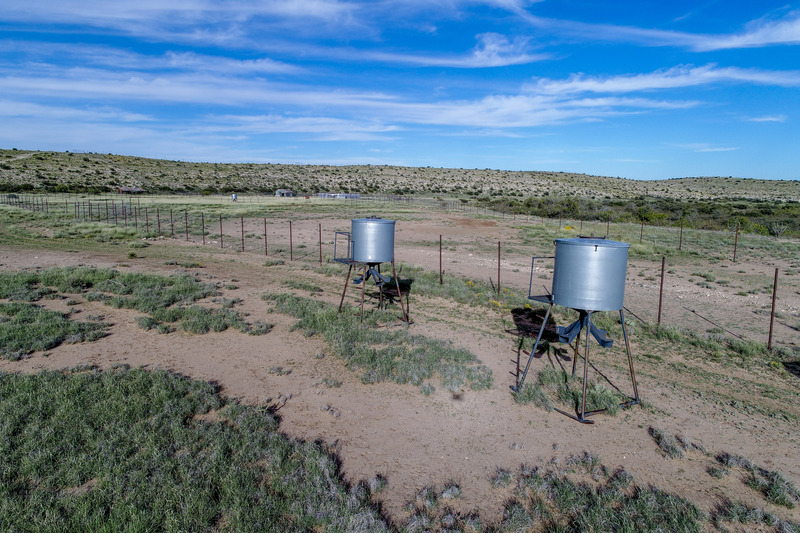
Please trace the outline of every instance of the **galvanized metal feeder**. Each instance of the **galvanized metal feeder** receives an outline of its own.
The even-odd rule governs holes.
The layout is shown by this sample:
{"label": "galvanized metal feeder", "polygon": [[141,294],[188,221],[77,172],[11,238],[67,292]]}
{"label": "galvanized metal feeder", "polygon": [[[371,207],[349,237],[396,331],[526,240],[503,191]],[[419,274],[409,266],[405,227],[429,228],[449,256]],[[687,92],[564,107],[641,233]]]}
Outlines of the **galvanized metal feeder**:
{"label": "galvanized metal feeder", "polygon": [[[336,232],[334,244],[334,260],[349,265],[348,272],[339,306],[340,313],[352,271],[354,267],[363,268],[362,273],[357,277],[353,279],[353,283],[361,286],[361,317],[363,321],[363,310],[367,280],[373,279],[380,292],[379,304],[382,308],[384,301],[384,285],[394,280],[395,285],[403,316],[403,320],[408,323],[409,319],[403,302],[395,267],[394,242],[395,221],[374,217],[351,220],[351,232]],[[391,263],[393,277],[389,278],[381,273],[381,263]],[[341,247],[345,248],[344,255],[339,255]]]}
{"label": "galvanized metal feeder", "polygon": [[[544,319],[522,376],[512,390],[520,390],[540,342],[553,306],[558,305],[579,311],[579,319],[567,327],[556,327],[560,342],[569,343],[575,341],[572,374],[575,375],[581,330],[585,336],[583,386],[580,411],[574,415],[555,409],[561,413],[587,425],[593,423],[588,417],[604,410],[586,411],[586,402],[590,335],[603,347],[611,347],[613,343],[607,332],[596,327],[592,322],[592,313],[599,311],[619,311],[633,388],[633,398],[619,405],[626,406],[639,404],[638,391],[623,310],[624,292],[629,244],[598,237],[557,238],[554,242],[556,246],[552,293],[544,296],[533,296],[529,287],[529,299],[549,304]],[[535,259],[533,257],[531,271],[531,286]]]}

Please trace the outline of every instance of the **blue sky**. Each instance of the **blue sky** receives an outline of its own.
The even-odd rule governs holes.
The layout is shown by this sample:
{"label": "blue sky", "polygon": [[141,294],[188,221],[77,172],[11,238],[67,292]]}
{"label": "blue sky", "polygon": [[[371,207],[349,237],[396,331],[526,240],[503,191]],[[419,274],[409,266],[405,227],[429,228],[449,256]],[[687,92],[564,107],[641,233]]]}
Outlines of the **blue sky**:
{"label": "blue sky", "polygon": [[564,171],[643,179],[695,176],[729,176],[800,180],[800,3],[702,0],[665,2],[566,0],[410,0],[396,1],[294,0],[290,1],[142,0],[5,0],[0,11],[0,148],[105,152],[189,161],[364,164]]}

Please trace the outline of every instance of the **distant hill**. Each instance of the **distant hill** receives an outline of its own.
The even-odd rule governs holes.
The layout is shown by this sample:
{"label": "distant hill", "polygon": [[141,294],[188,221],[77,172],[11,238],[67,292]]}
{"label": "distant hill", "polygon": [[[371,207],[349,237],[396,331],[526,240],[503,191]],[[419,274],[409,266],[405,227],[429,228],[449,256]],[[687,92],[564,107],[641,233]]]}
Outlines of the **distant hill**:
{"label": "distant hill", "polygon": [[355,165],[340,166],[322,165],[194,163],[95,153],[48,152],[16,150],[0,150],[0,190],[7,192],[27,190],[57,192],[110,192],[121,186],[138,186],[150,192],[194,192],[198,193],[255,192],[270,193],[281,187],[304,193],[329,192],[359,192],[365,194],[387,194],[459,197],[467,199],[520,198],[548,196],[602,199],[632,199],[643,197],[678,199],[800,201],[800,181],[761,180],[727,177],[699,177],[646,181],[560,172]]}
{"label": "distant hill", "polygon": [[321,165],[196,163],[94,153],[44,152],[0,149],[0,192],[48,192],[99,193],[114,192],[123,187],[140,188],[149,193],[190,193],[194,194],[247,193],[271,194],[278,189],[290,189],[299,194],[314,194],[318,192],[350,192],[365,195],[397,195],[435,198],[511,212],[554,218],[624,221],[712,229],[739,229],[745,232],[777,236],[800,236],[800,181],[761,180],[727,177],[699,177],[646,181],[561,172],[356,165],[339,166]]}

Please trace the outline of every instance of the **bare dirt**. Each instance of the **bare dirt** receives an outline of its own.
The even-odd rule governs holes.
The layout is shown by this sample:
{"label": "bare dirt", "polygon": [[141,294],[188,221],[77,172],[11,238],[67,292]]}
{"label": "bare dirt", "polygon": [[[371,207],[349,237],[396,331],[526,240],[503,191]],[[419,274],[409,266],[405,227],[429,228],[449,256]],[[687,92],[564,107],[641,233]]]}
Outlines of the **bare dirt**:
{"label": "bare dirt", "polygon": [[[255,226],[244,254],[234,250],[241,228],[226,227],[227,248],[169,239],[157,241],[131,258],[123,247],[99,253],[13,248],[0,249],[0,270],[84,264],[128,270],[168,273],[184,267],[165,265],[165,257],[199,261],[203,267],[187,268],[202,279],[221,282],[224,297],[242,299],[238,310],[249,313],[248,318],[275,324],[266,336],[249,336],[236,331],[202,335],[145,331],[135,325],[136,312],[112,308],[76,297],[79,304],[66,308],[63,302],[51,301],[43,304],[82,315],[101,315],[113,325],[109,336],[92,343],[64,345],[17,362],[0,360],[0,372],[28,372],[90,364],[106,369],[118,364],[167,369],[195,378],[217,382],[226,396],[248,403],[276,405],[282,431],[294,438],[323,441],[339,456],[344,477],[352,483],[383,474],[389,483],[378,498],[387,514],[399,524],[407,514],[406,506],[422,488],[457,483],[464,492],[451,506],[464,512],[477,510],[489,521],[499,520],[507,494],[490,483],[498,467],[515,472],[520,466],[562,462],[585,451],[597,455],[608,469],[623,467],[642,485],[652,485],[690,499],[709,512],[724,499],[738,500],[799,522],[800,512],[771,505],[736,474],[718,480],[706,473],[720,451],[741,455],[766,469],[779,471],[800,486],[799,377],[764,365],[735,366],[680,347],[672,351],[642,344],[631,336],[640,394],[645,403],[612,416],[596,415],[594,425],[583,425],[558,413],[515,403],[508,387],[515,384],[517,366],[528,358],[519,352],[511,318],[499,308],[463,308],[447,301],[410,296],[412,331],[469,348],[493,371],[495,384],[492,390],[451,392],[439,387],[428,397],[411,385],[363,384],[321,340],[292,330],[293,319],[270,311],[261,294],[290,290],[280,283],[301,277],[324,287],[320,299],[339,304],[346,268],[336,279],[299,268],[316,262],[319,219],[294,222],[299,257],[282,265],[265,267]],[[439,235],[445,235],[445,275],[456,274],[480,281],[497,281],[497,242],[514,243],[520,222],[487,220],[442,214],[397,221],[397,257],[406,263],[438,271]],[[707,329],[720,326],[752,339],[766,333],[769,317],[750,311],[770,304],[770,291],[738,297],[735,288],[702,289],[693,278],[696,264],[675,264],[665,285],[664,323]],[[629,263],[626,305],[632,314],[655,322],[660,260],[633,260]],[[530,256],[549,252],[502,244],[501,285],[526,295],[530,279]],[[632,392],[621,340],[611,351],[592,346],[593,367],[628,395]],[[790,281],[778,304],[783,314],[774,334],[782,346],[797,349],[797,281]],[[708,453],[690,452],[682,459],[666,459],[648,433],[653,427],[703,445]],[[533,359],[534,373],[546,365],[571,366],[571,350],[561,350]],[[744,262],[732,268],[769,279],[773,265]],[[326,222],[325,254],[332,254],[332,230],[348,228],[348,219]],[[352,313],[357,291],[350,291],[346,303]],[[270,231],[281,232],[286,228],[271,222]],[[326,385],[325,378],[342,382],[338,387]],[[550,285],[537,275],[533,282]]]}

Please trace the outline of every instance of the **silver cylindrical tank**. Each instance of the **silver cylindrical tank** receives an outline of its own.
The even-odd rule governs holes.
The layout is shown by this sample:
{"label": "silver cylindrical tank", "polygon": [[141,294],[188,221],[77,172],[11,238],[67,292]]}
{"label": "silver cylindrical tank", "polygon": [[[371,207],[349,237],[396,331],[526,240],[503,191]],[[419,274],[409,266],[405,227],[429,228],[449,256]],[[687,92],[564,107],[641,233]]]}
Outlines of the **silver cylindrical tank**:
{"label": "silver cylindrical tank", "polygon": [[622,309],[623,305],[629,244],[605,239],[580,237],[558,239],[554,241],[556,246],[552,293],[553,302],[559,305],[575,309],[591,311],[609,311]]}
{"label": "silver cylindrical tank", "polygon": [[394,258],[394,239],[395,221],[377,218],[364,218],[362,219],[353,219],[351,223],[352,257],[353,261],[369,264],[376,264],[386,262],[392,262]]}

